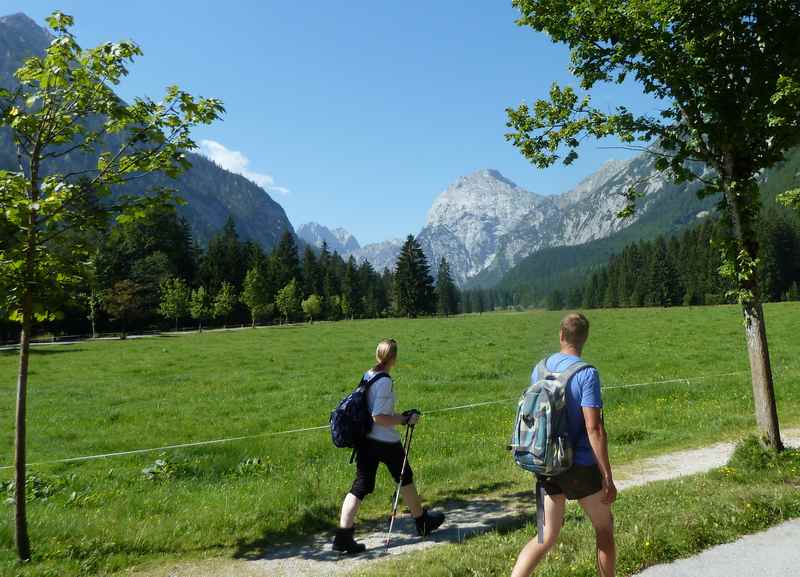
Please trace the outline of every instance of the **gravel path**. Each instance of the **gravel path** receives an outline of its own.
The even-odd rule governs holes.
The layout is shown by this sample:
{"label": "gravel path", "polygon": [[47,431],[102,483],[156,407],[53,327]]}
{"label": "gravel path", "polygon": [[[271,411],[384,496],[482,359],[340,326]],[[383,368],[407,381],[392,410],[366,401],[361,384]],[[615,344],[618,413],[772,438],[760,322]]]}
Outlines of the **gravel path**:
{"label": "gravel path", "polygon": [[[357,567],[385,558],[435,546],[442,543],[460,542],[469,536],[482,533],[504,525],[517,525],[532,517],[533,509],[531,492],[504,494],[498,497],[454,501],[436,509],[446,512],[447,519],[443,527],[426,540],[416,536],[413,521],[409,516],[398,517],[390,548],[385,550],[385,529],[370,533],[363,530],[357,534],[357,539],[366,544],[368,549],[365,554],[353,557],[341,556],[332,552],[330,546],[331,534],[317,535],[305,542],[273,547],[265,550],[256,559],[248,560],[218,559],[204,562],[163,565],[154,572],[136,573],[137,576],[160,577],[328,577],[343,575]],[[622,490],[660,480],[665,480],[698,473],[722,466],[728,461],[734,448],[734,443],[719,443],[705,448],[674,452],[619,467],[616,471],[618,489]],[[692,565],[686,573],[673,572],[670,565],[663,568],[653,568],[654,573],[644,572],[640,577],[688,576],[701,574],[697,567],[703,567],[703,577],[750,575],[729,569],[715,573],[708,573],[705,565]],[[798,551],[798,526],[789,527],[778,534]],[[800,430],[787,430],[782,434],[785,444],[800,446]],[[787,577],[793,573],[758,573],[758,577]],[[764,552],[776,563],[780,557],[773,552]],[[753,536],[756,544],[761,542]]]}

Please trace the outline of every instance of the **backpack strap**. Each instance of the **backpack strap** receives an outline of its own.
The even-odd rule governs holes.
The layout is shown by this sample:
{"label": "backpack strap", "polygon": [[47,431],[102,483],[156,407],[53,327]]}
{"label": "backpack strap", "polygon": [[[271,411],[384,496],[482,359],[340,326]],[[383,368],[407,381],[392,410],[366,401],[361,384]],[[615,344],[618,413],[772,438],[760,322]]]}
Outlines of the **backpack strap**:
{"label": "backpack strap", "polygon": [[541,478],[540,479],[537,475],[535,487],[537,531],[538,535],[538,543],[542,545],[544,541],[543,536],[546,522],[545,515],[544,497],[545,493]]}
{"label": "backpack strap", "polygon": [[536,365],[535,370],[537,377],[536,381],[540,380],[545,379],[547,375],[552,372],[548,370],[546,365],[547,357],[543,359]]}
{"label": "backpack strap", "polygon": [[[370,387],[376,382],[382,378],[386,377],[391,378],[389,374],[385,372],[378,372],[369,379],[362,379],[357,388],[359,387],[363,387],[364,394],[368,392]],[[356,457],[358,451],[358,447],[354,447],[351,455],[349,463],[352,464]]]}
{"label": "backpack strap", "polygon": [[371,386],[376,382],[382,378],[386,377],[391,378],[387,372],[378,372],[369,379],[368,380],[362,379],[361,385],[363,386],[365,391],[368,391]]}
{"label": "backpack strap", "polygon": [[557,374],[557,378],[562,385],[566,387],[570,380],[575,374],[581,370],[593,366],[583,361],[577,361],[571,365],[565,370]]}

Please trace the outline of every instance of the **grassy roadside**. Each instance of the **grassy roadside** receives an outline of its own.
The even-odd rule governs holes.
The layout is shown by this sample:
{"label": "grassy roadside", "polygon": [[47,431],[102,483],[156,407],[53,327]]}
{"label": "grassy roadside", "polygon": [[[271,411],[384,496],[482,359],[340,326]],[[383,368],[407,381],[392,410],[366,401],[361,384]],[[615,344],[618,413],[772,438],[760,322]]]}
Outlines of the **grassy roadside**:
{"label": "grassy roadside", "polygon": [[[740,536],[761,530],[788,519],[800,517],[800,450],[788,450],[779,455],[763,451],[752,437],[739,445],[728,465],[708,473],[671,481],[662,482],[624,491],[615,506],[615,515],[620,577],[634,574],[648,566],[695,554],[714,545],[732,541]],[[380,563],[353,573],[352,577],[404,577],[410,575],[424,575],[428,577],[501,577],[509,574],[519,551],[535,533],[535,524],[518,529],[487,534],[457,545],[446,545]],[[596,574],[593,530],[577,506],[570,506],[560,541],[537,571],[536,576],[563,576],[592,577]]]}

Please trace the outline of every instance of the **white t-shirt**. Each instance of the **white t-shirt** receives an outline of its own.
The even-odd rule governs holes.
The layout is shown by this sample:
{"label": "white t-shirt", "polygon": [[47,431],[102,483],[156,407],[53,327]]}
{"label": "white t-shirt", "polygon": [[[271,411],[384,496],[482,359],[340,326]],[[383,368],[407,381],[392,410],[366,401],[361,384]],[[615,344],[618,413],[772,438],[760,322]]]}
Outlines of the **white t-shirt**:
{"label": "white t-shirt", "polygon": [[[393,389],[393,383],[391,377],[382,377],[372,384],[368,392],[367,398],[368,406],[372,415],[394,415],[396,398]],[[385,427],[374,423],[373,427],[367,437],[382,442],[401,442],[400,434],[392,427]],[[375,370],[369,370],[365,375],[365,379],[369,380],[375,375]]]}

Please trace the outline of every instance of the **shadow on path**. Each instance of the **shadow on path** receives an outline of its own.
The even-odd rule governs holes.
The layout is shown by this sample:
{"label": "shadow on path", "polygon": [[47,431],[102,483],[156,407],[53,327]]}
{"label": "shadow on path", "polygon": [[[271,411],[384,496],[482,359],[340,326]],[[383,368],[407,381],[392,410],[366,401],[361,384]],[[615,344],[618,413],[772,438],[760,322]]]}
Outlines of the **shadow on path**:
{"label": "shadow on path", "polygon": [[532,519],[533,497],[531,492],[504,494],[493,498],[475,499],[456,499],[437,504],[436,509],[444,512],[448,516],[442,527],[427,538],[417,536],[414,520],[408,515],[397,517],[389,548],[385,546],[388,521],[379,525],[361,526],[357,532],[356,539],[367,546],[367,552],[356,556],[343,556],[331,549],[333,532],[329,531],[299,543],[278,543],[244,544],[238,549],[236,557],[250,560],[265,570],[265,574],[278,576],[301,575],[325,576],[351,570],[356,566],[383,558],[443,543],[458,543],[491,530],[508,531],[520,528]]}

